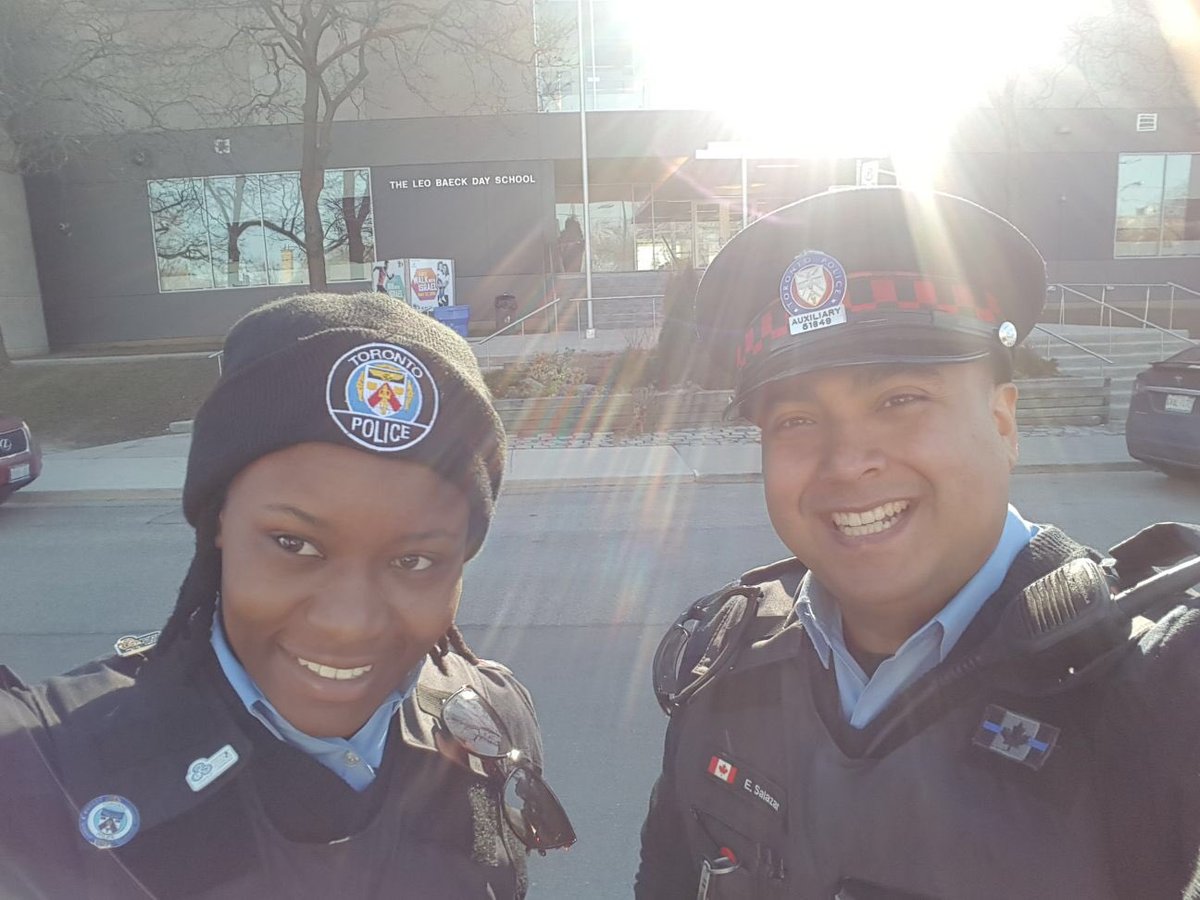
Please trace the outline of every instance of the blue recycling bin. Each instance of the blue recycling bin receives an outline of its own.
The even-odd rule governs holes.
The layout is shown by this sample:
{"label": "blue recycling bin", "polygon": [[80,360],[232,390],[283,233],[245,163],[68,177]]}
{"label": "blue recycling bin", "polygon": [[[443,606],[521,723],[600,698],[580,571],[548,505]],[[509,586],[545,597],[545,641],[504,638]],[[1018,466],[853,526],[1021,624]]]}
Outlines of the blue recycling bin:
{"label": "blue recycling bin", "polygon": [[434,317],[440,322],[446,325],[464,338],[468,336],[470,309],[468,305],[437,307],[433,310]]}

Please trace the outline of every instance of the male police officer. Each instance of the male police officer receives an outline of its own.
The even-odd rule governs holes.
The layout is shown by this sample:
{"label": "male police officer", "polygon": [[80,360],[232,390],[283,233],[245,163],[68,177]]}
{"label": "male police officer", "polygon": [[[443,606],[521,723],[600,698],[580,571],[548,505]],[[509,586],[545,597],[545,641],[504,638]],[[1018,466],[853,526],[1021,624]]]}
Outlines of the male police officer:
{"label": "male police officer", "polygon": [[643,830],[638,898],[1180,897],[1193,875],[1200,837],[1200,602],[1187,588],[1200,581],[1200,529],[1157,525],[1101,555],[1050,526],[1029,523],[1008,503],[1009,477],[1017,456],[1016,388],[1011,382],[1012,349],[1032,328],[1045,300],[1044,263],[1035,248],[1009,222],[962,198],[868,187],[816,195],[759,221],[734,238],[709,267],[699,288],[697,313],[737,361],[734,408],[760,427],[766,503],[775,531],[797,558],[754,571],[690,607],[664,639],[655,662],[655,689],[670,718],[663,764]]}

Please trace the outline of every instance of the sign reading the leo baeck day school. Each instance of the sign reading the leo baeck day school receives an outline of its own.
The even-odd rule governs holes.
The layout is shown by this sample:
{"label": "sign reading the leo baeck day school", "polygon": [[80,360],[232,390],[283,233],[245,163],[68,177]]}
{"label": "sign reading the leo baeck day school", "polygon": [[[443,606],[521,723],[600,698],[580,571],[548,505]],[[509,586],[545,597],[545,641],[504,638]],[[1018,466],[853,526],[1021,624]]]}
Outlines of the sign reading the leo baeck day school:
{"label": "sign reading the leo baeck day school", "polygon": [[533,174],[523,173],[480,176],[467,176],[395,179],[389,181],[390,188],[394,190],[423,189],[437,189],[479,187],[528,184],[537,184],[536,178]]}

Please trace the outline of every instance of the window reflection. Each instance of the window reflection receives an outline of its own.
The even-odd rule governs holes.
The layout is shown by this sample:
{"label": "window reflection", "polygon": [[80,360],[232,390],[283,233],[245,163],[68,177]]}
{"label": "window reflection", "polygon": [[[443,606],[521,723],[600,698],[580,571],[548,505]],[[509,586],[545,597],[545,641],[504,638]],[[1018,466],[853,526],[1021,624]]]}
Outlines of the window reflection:
{"label": "window reflection", "polygon": [[339,172],[327,172],[319,203],[325,228],[325,244],[327,276],[330,281],[363,280],[369,278],[373,252],[373,232],[368,171],[347,169]]}
{"label": "window reflection", "polygon": [[[640,109],[645,107],[644,65],[635,37],[627,5],[606,0],[588,0],[582,24],[584,53],[585,103],[588,110]],[[576,0],[535,0],[534,17],[539,47],[536,70],[539,111],[579,111],[579,38]]]}
{"label": "window reflection", "polygon": [[1172,154],[1167,157],[1164,175],[1163,219],[1162,250],[1163,255],[1200,255],[1200,155],[1184,154]]}
{"label": "window reflection", "polygon": [[695,229],[696,253],[695,264],[697,268],[707,267],[720,249],[742,227],[740,203],[723,202],[695,203]]}
{"label": "window reflection", "polygon": [[1116,205],[1115,251],[1117,257],[1186,256],[1200,255],[1200,154],[1122,154],[1119,159]]}
{"label": "window reflection", "polygon": [[[593,271],[631,272],[684,267],[706,267],[722,246],[742,228],[740,199],[717,199],[706,201],[658,199],[650,184],[592,185],[589,195]],[[560,185],[557,194],[556,212],[558,231],[556,271],[577,272],[582,268],[582,191],[578,185]]]}
{"label": "window reflection", "polygon": [[266,267],[260,232],[260,223],[262,218],[260,177],[251,176],[211,177],[205,179],[205,200],[208,212],[208,235],[211,254],[213,282],[216,287],[233,287],[266,284]]}
{"label": "window reflection", "polygon": [[149,183],[149,196],[159,275],[160,290],[167,291],[207,288],[213,286],[207,222],[203,192],[203,178],[184,178]]}
{"label": "window reflection", "polygon": [[667,201],[652,199],[640,205],[637,215],[639,226],[637,249],[637,266],[639,270],[678,268],[693,265],[692,230],[692,201]]}
{"label": "window reflection", "polygon": [[[149,181],[148,188],[161,292],[261,285],[306,284],[308,279],[299,173],[292,172]],[[323,227],[328,282],[367,280],[374,257],[374,238],[368,169],[327,170],[319,202]]]}
{"label": "window reflection", "polygon": [[307,284],[307,257],[304,247],[304,220],[299,173],[279,173],[262,176],[264,192],[264,217],[261,230],[270,283],[274,285]]}

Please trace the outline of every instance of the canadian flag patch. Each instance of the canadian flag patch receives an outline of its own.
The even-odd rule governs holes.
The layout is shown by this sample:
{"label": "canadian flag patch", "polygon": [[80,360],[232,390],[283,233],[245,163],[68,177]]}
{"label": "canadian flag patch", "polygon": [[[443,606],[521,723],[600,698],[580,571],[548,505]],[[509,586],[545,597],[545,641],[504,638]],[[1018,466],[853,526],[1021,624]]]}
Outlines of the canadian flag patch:
{"label": "canadian flag patch", "polygon": [[714,777],[722,781],[730,784],[734,783],[737,772],[737,768],[726,760],[715,755],[711,757],[708,767],[708,773]]}

